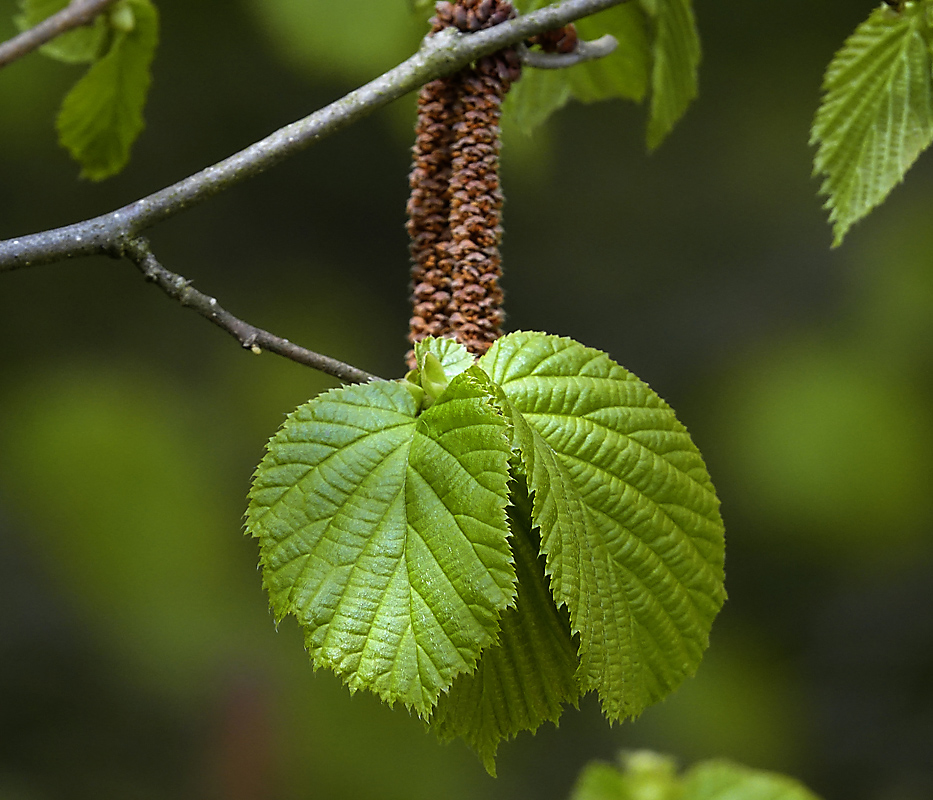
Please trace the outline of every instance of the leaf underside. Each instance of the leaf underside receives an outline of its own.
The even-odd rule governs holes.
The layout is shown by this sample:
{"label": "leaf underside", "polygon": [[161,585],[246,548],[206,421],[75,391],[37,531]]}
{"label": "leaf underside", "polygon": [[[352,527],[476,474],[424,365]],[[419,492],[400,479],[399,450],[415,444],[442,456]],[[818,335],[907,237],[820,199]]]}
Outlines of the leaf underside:
{"label": "leaf underside", "polygon": [[655,29],[652,52],[653,62],[651,76],[651,104],[647,134],[648,149],[654,150],[672,130],[698,92],[698,68],[701,54],[699,37],[693,12],[691,0],[651,0],[647,5],[655,7],[654,22]]}
{"label": "leaf underside", "polygon": [[124,0],[132,11],[133,27],[131,31],[113,31],[111,44],[105,55],[95,61],[64,98],[56,125],[61,143],[82,167],[81,176],[93,180],[102,180],[122,170],[129,158],[131,146],[144,127],[142,112],[150,83],[150,67],[158,41],[158,13],[150,0]]}
{"label": "leaf underside", "polygon": [[[106,15],[99,15],[89,24],[57,36],[40,48],[42,54],[66,63],[86,63],[94,60],[99,56],[107,34]],[[69,0],[20,0],[21,14],[16,17],[16,24],[23,30],[31,28],[48,17],[69,5]]]}
{"label": "leaf underside", "polygon": [[696,670],[706,646],[712,621],[724,601],[723,574],[724,540],[717,499],[698,451],[670,409],[649,387],[600,352],[560,337],[522,332],[501,337],[478,363],[502,390],[529,487],[534,495],[532,521],[539,529],[551,590],[558,605],[568,608],[573,633],[580,635],[577,679],[582,691],[596,690],[611,721],[634,716],[669,693]]}
{"label": "leaf underside", "polygon": [[884,5],[875,9],[838,51],[827,69],[823,84],[824,95],[813,124],[810,144],[818,145],[813,172],[825,176],[820,191],[826,198],[834,233],[834,246],[840,244],[850,227],[883,201],[922,152],[933,142],[933,98],[931,94],[931,32],[927,20],[928,4],[909,4],[898,14]]}
{"label": "leaf underside", "polygon": [[512,491],[509,512],[511,535],[510,541],[515,560],[518,588],[517,604],[503,613],[498,642],[484,652],[474,673],[458,676],[448,693],[442,696],[430,721],[431,729],[444,741],[460,736],[477,752],[489,773],[495,777],[495,756],[499,743],[523,731],[534,731],[545,721],[557,722],[565,703],[576,704],[580,691],[575,679],[577,665],[576,646],[571,637],[568,619],[556,610],[539,557],[539,540],[531,525],[531,505],[524,486],[515,486]]}
{"label": "leaf underside", "polygon": [[[572,99],[588,102],[612,98],[628,99],[640,102],[651,94],[646,139],[649,149],[655,149],[672,129],[697,94],[697,74],[700,57],[700,44],[690,0],[642,0],[638,3],[622,4],[579,20],[575,24],[582,39],[594,39],[608,33],[618,40],[617,50],[607,57],[559,70],[525,69],[521,80],[514,85],[505,102],[506,113],[528,134]],[[549,4],[547,0],[526,0],[515,4],[523,14]]]}

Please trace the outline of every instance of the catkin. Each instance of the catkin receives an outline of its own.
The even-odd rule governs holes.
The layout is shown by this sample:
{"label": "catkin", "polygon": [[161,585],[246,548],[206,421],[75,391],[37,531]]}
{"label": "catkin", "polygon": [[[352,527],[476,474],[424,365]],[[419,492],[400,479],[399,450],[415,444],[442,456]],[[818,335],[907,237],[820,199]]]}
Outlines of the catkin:
{"label": "catkin", "polygon": [[[512,83],[521,76],[521,62],[514,48],[509,48],[482,58],[454,75],[427,83],[418,96],[418,115],[411,173],[407,228],[410,236],[412,313],[408,340],[413,344],[428,336],[452,336],[476,356],[482,355],[501,334],[503,322],[500,255],[502,194],[498,175],[501,104]],[[516,16],[514,8],[504,0],[461,0],[437,3],[431,23],[431,34],[452,26],[466,33],[494,26]],[[549,51],[570,52],[577,44],[573,25],[541,35],[528,42]],[[414,366],[413,354],[409,350],[408,365]]]}

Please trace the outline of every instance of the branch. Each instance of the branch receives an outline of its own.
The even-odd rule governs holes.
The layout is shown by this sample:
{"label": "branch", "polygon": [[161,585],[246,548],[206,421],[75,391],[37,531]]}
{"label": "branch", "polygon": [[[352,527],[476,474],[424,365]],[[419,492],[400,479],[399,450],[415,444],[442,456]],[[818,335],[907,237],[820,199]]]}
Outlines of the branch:
{"label": "branch", "polygon": [[558,3],[479,32],[464,35],[450,28],[426,39],[418,52],[400,65],[351,93],[305,118],[282,128],[238,153],[175,184],[110,213],[64,227],[0,242],[0,272],[51,263],[73,257],[104,254],[119,256],[128,242],[141,232],[214,195],[260,173],[331,134],[344,128],[433,79],[453,72],[483,56],[519,43],[532,36],[617,5],[628,0],[564,0]]}
{"label": "branch", "polygon": [[589,61],[600,59],[614,52],[618,45],[616,38],[609,33],[596,40],[589,41],[579,40],[576,47],[571,53],[551,53],[530,49],[523,45],[519,45],[520,57],[524,65],[542,69],[561,69]]}
{"label": "branch", "polygon": [[242,347],[258,354],[266,350],[330,375],[346,383],[363,383],[373,380],[379,380],[376,376],[327,356],[308,350],[239,319],[219,305],[216,299],[193,288],[187,279],[163,267],[153,254],[148,242],[142,236],[125,242],[123,253],[133,262],[146,278],[183,306],[192,309],[236,338]]}
{"label": "branch", "polygon": [[73,0],[68,6],[29,29],[10,39],[0,45],[0,68],[28,54],[59,35],[75,28],[88,24],[104,10],[116,0]]}

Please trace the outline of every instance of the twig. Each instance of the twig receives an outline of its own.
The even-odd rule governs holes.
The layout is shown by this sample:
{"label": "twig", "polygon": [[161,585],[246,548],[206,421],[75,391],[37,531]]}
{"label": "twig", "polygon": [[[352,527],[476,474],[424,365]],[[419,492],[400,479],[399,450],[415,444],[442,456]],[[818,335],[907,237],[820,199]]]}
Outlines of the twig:
{"label": "twig", "polygon": [[[147,242],[139,234],[144,230],[276,164],[437,77],[450,74],[481,57],[522,42],[535,35],[620,4],[629,0],[566,0],[477,33],[461,34],[452,27],[426,39],[418,52],[407,61],[346,96],[303,119],[282,128],[236,154],[181,181],[112,212],[71,225],[0,242],[0,272],[90,255],[126,256],[143,274],[184,306],[190,307],[235,337],[244,348],[271,351],[348,382],[365,382],[375,376],[326,356],[309,351],[235,317],[218,305],[216,299],[192,288],[186,279],[165,269],[153,255]],[[85,0],[84,5],[107,6],[103,0]],[[68,9],[80,4],[75,0]]]}
{"label": "twig", "polygon": [[116,0],[73,0],[69,5],[31,28],[0,44],[0,68],[28,54],[59,35],[75,28],[88,24],[108,6],[113,4]]}
{"label": "twig", "polygon": [[329,135],[346,127],[434,78],[451,73],[482,56],[516,44],[533,36],[629,0],[564,0],[555,4],[477,33],[461,34],[451,28],[426,39],[418,53],[387,73],[305,118],[289,125],[234,155],[175,184],[110,213],[64,227],[0,242],[0,271],[51,263],[69,258],[98,254],[119,255],[127,242],[144,230],[248,178],[256,175]]}
{"label": "twig", "polygon": [[126,242],[123,249],[125,256],[136,265],[148,281],[152,282],[183,306],[192,309],[236,338],[242,347],[257,354],[266,350],[330,375],[346,383],[362,383],[379,379],[374,375],[332,358],[306,349],[246,322],[222,308],[215,298],[193,288],[188,280],[162,266],[153,254],[148,241],[141,236]]}
{"label": "twig", "polygon": [[607,34],[595,40],[589,41],[580,40],[574,50],[569,53],[550,53],[537,50],[532,50],[523,45],[519,46],[520,57],[524,65],[542,69],[561,69],[589,61],[600,59],[614,52],[618,46],[618,42],[614,36]]}

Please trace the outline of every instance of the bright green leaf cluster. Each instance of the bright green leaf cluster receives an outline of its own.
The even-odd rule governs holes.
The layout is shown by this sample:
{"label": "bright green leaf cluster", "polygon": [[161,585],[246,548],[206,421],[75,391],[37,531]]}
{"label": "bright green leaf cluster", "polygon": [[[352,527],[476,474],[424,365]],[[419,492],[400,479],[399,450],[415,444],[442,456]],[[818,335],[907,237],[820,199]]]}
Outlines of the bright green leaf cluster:
{"label": "bright green leaf cluster", "polygon": [[813,173],[825,175],[820,192],[825,195],[837,246],[851,226],[880,204],[900,181],[921,152],[933,142],[933,106],[931,52],[933,45],[933,3],[927,0],[906,3],[900,12],[883,5],[875,9],[838,51],[829,66],[823,81],[824,96],[812,127],[811,144],[818,145]]}
{"label": "bright green leaf cluster", "polygon": [[477,363],[453,341],[428,339],[415,348],[418,367],[396,383],[383,381],[333,390],[297,408],[272,440],[254,478],[247,518],[248,530],[259,539],[264,579],[277,620],[293,613],[304,627],[313,664],[337,672],[353,691],[364,688],[416,710],[442,738],[463,737],[493,773],[498,742],[559,717],[563,705],[594,689],[611,721],[633,716],[670,692],[697,669],[711,625],[723,601],[723,531],[716,497],[699,453],[669,407],[650,388],[600,352],[560,337],[519,331],[501,338]]}
{"label": "bright green leaf cluster", "polygon": [[780,774],[752,769],[723,760],[711,760],[698,763],[681,775],[677,774],[675,762],[671,758],[648,751],[636,751],[622,754],[620,768],[597,762],[591,763],[582,773],[569,800],[820,800],[817,796],[797,781]]}
{"label": "bright green leaf cluster", "polygon": [[[668,134],[697,94],[697,74],[700,57],[699,39],[690,0],[641,0],[637,2],[622,4],[576,22],[578,32],[583,39],[594,39],[609,33],[620,42],[615,52],[607,57],[561,70],[525,70],[522,79],[512,88],[505,107],[521,128],[529,133],[572,99],[589,102],[612,98],[630,99],[640,103],[650,94],[650,105],[647,138],[648,147],[654,150]],[[524,13],[547,5],[546,0],[520,0],[515,4]]]}
{"label": "bright green leaf cluster", "polygon": [[[158,13],[151,0],[121,0],[90,25],[62,35],[41,48],[47,55],[67,63],[91,63],[89,70],[75,85],[64,99],[57,121],[60,142],[82,167],[81,176],[93,180],[101,180],[122,170],[129,158],[131,146],[143,128],[142,114],[150,82],[150,67],[158,41]],[[22,14],[16,19],[21,28],[29,27],[65,7],[69,0],[21,0]]]}

